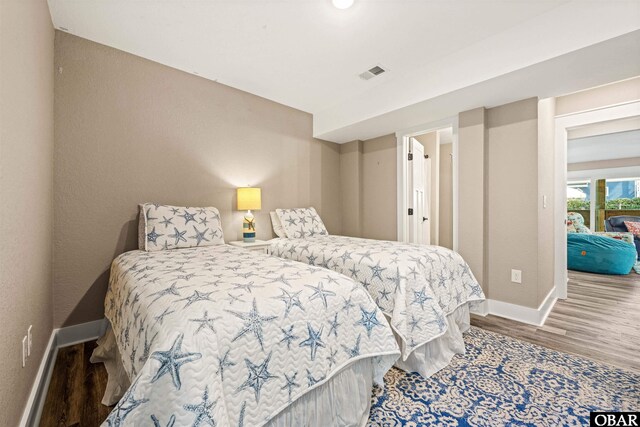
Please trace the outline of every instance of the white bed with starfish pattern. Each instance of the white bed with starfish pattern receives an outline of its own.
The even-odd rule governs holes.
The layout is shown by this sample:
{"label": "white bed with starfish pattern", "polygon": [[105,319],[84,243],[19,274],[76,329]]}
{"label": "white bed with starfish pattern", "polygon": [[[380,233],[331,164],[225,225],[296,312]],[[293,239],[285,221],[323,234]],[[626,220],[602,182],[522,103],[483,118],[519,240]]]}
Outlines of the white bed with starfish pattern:
{"label": "white bed with starfish pattern", "polygon": [[[387,321],[368,293],[353,281],[337,273],[215,242],[208,246],[221,232],[215,208],[181,208],[143,204],[145,249],[120,254],[112,263],[109,288],[105,300],[105,312],[112,329],[100,341],[93,360],[105,362],[109,376],[108,392],[124,394],[105,422],[104,426],[263,426],[319,425],[352,426],[364,425],[368,419],[373,382],[381,383],[384,375],[399,356],[400,352]],[[190,227],[195,229],[194,234],[184,233]],[[181,244],[193,247],[174,248]]]}
{"label": "white bed with starfish pattern", "polygon": [[271,240],[270,253],[281,258],[302,262],[340,273],[357,281],[366,289],[387,317],[401,346],[402,358],[395,365],[405,370],[429,376],[441,369],[449,363],[454,354],[464,352],[463,332],[469,327],[469,305],[484,300],[484,294],[468,265],[457,252],[441,247],[329,235],[314,208],[276,209],[277,222],[272,215],[275,229],[288,237]]}

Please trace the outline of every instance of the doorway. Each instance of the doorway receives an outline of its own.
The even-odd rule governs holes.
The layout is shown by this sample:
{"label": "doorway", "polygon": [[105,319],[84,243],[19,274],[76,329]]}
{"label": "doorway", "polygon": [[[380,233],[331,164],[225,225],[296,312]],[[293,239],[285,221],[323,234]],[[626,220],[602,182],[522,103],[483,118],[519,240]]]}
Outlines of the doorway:
{"label": "doorway", "polygon": [[398,240],[410,243],[444,246],[455,250],[456,242],[456,200],[457,188],[455,152],[457,151],[457,118],[413,128],[396,134],[398,142]]}
{"label": "doorway", "polygon": [[[556,195],[555,200],[555,280],[556,294],[559,299],[566,299],[568,294],[567,245],[567,213],[569,194],[574,195],[580,190],[580,184],[586,185],[587,178],[591,186],[592,176],[584,177],[574,173],[570,176],[567,170],[569,162],[567,149],[570,136],[589,126],[602,125],[612,121],[632,118],[640,115],[640,101],[611,107],[558,117],[555,121],[555,191]],[[597,229],[600,220],[597,214],[596,191],[590,192],[589,221],[589,226]],[[606,195],[606,176],[600,174],[604,185],[601,195]],[[603,197],[602,203],[606,203],[606,197]]]}

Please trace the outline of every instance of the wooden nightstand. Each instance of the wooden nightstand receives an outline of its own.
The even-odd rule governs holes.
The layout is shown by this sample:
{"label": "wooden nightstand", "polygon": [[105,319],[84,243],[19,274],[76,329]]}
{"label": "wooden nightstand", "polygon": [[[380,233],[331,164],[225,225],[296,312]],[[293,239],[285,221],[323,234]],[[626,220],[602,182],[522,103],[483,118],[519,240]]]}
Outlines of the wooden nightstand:
{"label": "wooden nightstand", "polygon": [[228,242],[230,245],[246,249],[246,250],[264,253],[269,254],[270,241],[257,240],[251,243],[246,243],[243,241],[236,241]]}

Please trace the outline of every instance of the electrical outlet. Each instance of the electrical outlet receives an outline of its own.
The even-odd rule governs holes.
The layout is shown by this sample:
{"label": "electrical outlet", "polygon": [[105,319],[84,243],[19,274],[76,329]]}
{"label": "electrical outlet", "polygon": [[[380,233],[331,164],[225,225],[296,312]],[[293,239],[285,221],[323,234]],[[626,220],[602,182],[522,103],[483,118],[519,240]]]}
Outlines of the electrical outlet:
{"label": "electrical outlet", "polygon": [[31,324],[28,329],[28,333],[27,335],[28,339],[27,341],[28,347],[27,356],[31,357],[32,345],[33,340],[32,337],[32,330],[33,326]]}
{"label": "electrical outlet", "polygon": [[27,345],[27,336],[24,336],[22,340],[22,366],[23,368],[26,366],[27,350],[28,352]]}
{"label": "electrical outlet", "polygon": [[520,270],[511,269],[511,281],[514,283],[522,283],[522,271]]}

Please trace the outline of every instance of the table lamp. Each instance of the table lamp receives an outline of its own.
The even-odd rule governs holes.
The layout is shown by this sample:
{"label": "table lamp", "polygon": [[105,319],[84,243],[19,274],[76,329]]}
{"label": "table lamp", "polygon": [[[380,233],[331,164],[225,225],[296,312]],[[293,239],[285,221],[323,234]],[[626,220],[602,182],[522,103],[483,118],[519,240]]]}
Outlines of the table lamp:
{"label": "table lamp", "polygon": [[237,210],[248,211],[244,216],[242,229],[243,233],[243,241],[246,243],[250,243],[255,242],[256,233],[255,220],[254,216],[251,211],[261,209],[261,189],[252,187],[244,187],[240,188],[237,188]]}

